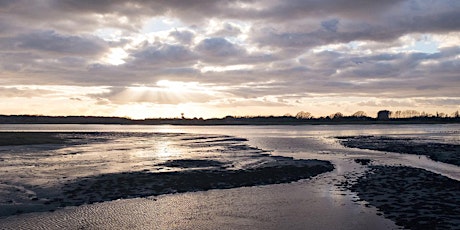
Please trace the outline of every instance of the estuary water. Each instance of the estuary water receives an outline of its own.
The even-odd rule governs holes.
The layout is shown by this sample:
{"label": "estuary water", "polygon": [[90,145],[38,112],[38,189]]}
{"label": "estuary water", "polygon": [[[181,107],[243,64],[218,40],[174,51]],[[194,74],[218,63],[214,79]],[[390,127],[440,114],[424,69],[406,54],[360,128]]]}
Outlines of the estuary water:
{"label": "estuary water", "polygon": [[[73,138],[77,143],[63,147],[57,144],[10,146],[1,146],[0,151],[2,207],[7,208],[21,207],[28,208],[29,213],[18,215],[6,212],[0,219],[0,228],[11,229],[127,229],[348,229],[394,229],[399,228],[393,222],[383,217],[376,209],[357,199],[356,194],[339,187],[341,182],[360,175],[365,171],[364,167],[353,160],[360,158],[372,159],[375,164],[390,165],[404,165],[425,169],[460,181],[460,167],[433,161],[423,156],[345,148],[333,137],[342,136],[371,135],[410,138],[420,141],[430,141],[440,143],[460,144],[460,125],[444,125],[363,125],[253,126],[156,126],[112,125],[0,125],[0,131],[29,132],[57,132],[61,135],[72,135],[76,133],[99,132],[101,137],[80,143],[83,138]],[[156,171],[181,170],[157,165],[168,160],[191,159],[195,158],[217,160],[227,163],[233,167],[246,169],[267,162],[251,157],[252,153],[307,159],[327,160],[334,164],[335,170],[310,179],[290,183],[182,193],[142,198],[128,198],[91,204],[59,208],[52,212],[44,211],[30,204],[27,198],[40,193],[54,193],[47,189],[71,180],[101,174],[152,170],[152,165]],[[198,144],[192,140],[205,140],[219,145]]]}

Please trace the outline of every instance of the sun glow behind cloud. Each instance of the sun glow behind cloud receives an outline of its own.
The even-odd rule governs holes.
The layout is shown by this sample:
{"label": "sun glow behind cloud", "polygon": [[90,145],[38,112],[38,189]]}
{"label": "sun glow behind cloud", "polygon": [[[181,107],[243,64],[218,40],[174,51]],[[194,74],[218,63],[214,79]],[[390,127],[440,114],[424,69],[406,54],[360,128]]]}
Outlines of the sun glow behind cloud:
{"label": "sun glow behind cloud", "polygon": [[186,111],[188,115],[196,117],[209,117],[211,116],[207,108],[212,102],[229,96],[225,91],[226,87],[208,85],[204,85],[197,82],[185,82],[177,81],[161,80],[152,85],[135,85],[124,88],[115,93],[111,93],[108,97],[110,102],[117,104],[118,109],[115,114],[125,114],[130,117],[138,119],[152,117],[168,117],[177,116],[182,112]]}
{"label": "sun glow behind cloud", "polygon": [[127,58],[129,54],[123,49],[121,48],[111,48],[108,54],[102,59],[103,61],[104,62],[113,65],[120,65],[126,63],[125,59]]}

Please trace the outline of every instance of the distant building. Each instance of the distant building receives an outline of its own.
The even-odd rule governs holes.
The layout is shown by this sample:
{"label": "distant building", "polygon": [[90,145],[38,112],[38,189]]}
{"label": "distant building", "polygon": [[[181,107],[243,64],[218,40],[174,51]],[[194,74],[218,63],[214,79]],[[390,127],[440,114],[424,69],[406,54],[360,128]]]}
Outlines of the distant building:
{"label": "distant building", "polygon": [[382,110],[378,112],[377,117],[378,120],[389,120],[390,116],[390,114],[391,112],[387,110]]}

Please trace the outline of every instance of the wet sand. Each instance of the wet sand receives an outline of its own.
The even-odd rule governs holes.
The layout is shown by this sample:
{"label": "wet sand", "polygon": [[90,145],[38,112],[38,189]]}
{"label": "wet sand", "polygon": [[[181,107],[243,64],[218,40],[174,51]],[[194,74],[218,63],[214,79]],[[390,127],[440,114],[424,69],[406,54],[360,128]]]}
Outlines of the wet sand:
{"label": "wet sand", "polygon": [[312,177],[333,170],[333,165],[325,161],[303,160],[298,160],[282,157],[277,157],[277,163],[265,166],[250,169],[230,170],[197,170],[159,173],[151,172],[130,172],[111,174],[105,174],[87,178],[83,178],[63,186],[63,190],[64,196],[55,198],[45,203],[50,205],[57,204],[62,207],[69,206],[75,206],[119,199],[124,198],[132,198],[175,193],[179,193],[199,191],[204,191],[212,189],[226,189],[240,187],[272,184],[287,183]]}
{"label": "wet sand", "polygon": [[[459,229],[460,223],[459,215],[460,211],[460,181],[432,172],[420,168],[392,165],[379,165],[369,159],[355,159],[359,163],[366,165],[370,164],[368,172],[355,180],[347,181],[341,185],[345,188],[356,192],[360,199],[368,204],[378,208],[386,218],[393,220],[397,224],[409,229]],[[423,155],[433,160],[460,166],[460,145],[413,138],[399,138],[383,136],[347,136],[345,137],[337,137],[344,146],[352,148],[368,149],[386,152],[394,152],[404,154]]]}
{"label": "wet sand", "polygon": [[47,144],[64,144],[65,140],[57,135],[57,133],[30,132],[0,132],[0,146],[23,145]]}
{"label": "wet sand", "polygon": [[360,198],[381,211],[385,217],[394,221],[399,225],[409,229],[459,229],[460,225],[460,182],[422,169],[408,167],[386,166],[370,166],[370,170],[363,176],[354,182],[346,182],[344,186],[357,194]]}
{"label": "wet sand", "polygon": [[384,136],[346,136],[344,137],[335,137],[345,146],[351,148],[356,148],[374,150],[407,154],[422,155],[429,157],[432,160],[460,166],[460,145],[447,143],[440,143],[429,140],[424,140],[412,138],[399,138]]}

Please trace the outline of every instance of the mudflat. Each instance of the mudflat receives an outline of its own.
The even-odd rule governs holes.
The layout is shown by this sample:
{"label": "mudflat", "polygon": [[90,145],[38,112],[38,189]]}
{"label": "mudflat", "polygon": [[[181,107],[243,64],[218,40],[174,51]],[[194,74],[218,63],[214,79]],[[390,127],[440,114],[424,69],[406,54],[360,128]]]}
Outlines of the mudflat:
{"label": "mudflat", "polygon": [[432,159],[432,160],[460,166],[460,145],[448,143],[441,143],[433,141],[421,140],[414,138],[399,138],[384,136],[346,136],[342,137],[336,137],[345,147],[383,151],[401,153],[405,154],[424,155]]}
{"label": "mudflat", "polygon": [[0,146],[19,145],[25,145],[48,144],[61,144],[65,143],[65,139],[59,136],[58,133],[46,132],[0,132]]}
{"label": "mudflat", "polygon": [[375,207],[382,212],[385,217],[394,221],[399,225],[409,229],[457,229],[460,225],[459,211],[460,203],[460,182],[438,174],[433,173],[423,169],[403,166],[371,166],[366,174],[359,178],[356,182],[346,185],[351,191],[356,192],[360,199]]}

